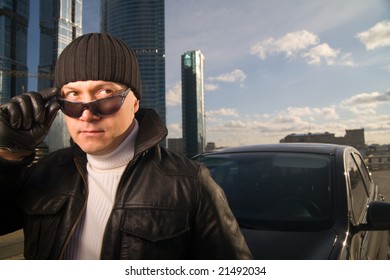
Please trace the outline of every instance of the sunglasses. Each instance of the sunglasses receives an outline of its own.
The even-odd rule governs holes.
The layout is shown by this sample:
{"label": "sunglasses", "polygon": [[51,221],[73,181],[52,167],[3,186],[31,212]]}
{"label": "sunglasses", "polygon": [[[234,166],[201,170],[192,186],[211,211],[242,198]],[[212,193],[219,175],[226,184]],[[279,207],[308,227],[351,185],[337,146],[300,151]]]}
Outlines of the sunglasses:
{"label": "sunglasses", "polygon": [[82,102],[70,101],[61,97],[57,96],[57,101],[63,113],[68,116],[74,118],[80,118],[82,115],[84,110],[88,110],[95,115],[100,117],[112,114],[118,111],[121,107],[127,95],[132,89],[128,88],[122,92],[105,98],[97,99],[93,101],[89,102]]}

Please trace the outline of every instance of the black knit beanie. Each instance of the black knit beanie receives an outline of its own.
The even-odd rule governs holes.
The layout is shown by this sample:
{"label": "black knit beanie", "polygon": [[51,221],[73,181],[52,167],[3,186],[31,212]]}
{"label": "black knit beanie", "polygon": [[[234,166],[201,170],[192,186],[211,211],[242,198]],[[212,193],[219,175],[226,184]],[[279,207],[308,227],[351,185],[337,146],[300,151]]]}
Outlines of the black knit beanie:
{"label": "black knit beanie", "polygon": [[79,37],[72,41],[61,53],[57,61],[55,69],[55,87],[60,88],[64,85],[70,82],[93,80],[100,80],[114,82],[123,84],[131,88],[137,98],[141,100],[141,82],[138,63],[135,54],[127,46],[124,42],[108,34],[102,33],[90,33]]}

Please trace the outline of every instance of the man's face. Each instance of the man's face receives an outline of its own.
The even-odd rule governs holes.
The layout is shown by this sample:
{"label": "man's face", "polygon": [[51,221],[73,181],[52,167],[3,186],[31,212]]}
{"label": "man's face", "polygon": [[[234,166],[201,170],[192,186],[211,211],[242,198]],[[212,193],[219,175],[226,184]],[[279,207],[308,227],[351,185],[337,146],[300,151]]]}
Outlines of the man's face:
{"label": "man's face", "polygon": [[[83,151],[92,155],[104,155],[114,150],[132,130],[134,125],[134,114],[139,110],[139,102],[131,90],[127,95],[121,108],[115,113],[103,116],[97,116],[87,109],[83,111],[81,116],[77,118],[73,118],[65,115],[66,124],[69,132],[74,141],[78,144]],[[80,81],[68,83],[61,88],[61,96],[68,100],[80,102],[89,102],[98,99],[104,98],[124,91],[127,87],[121,84],[103,81]]]}

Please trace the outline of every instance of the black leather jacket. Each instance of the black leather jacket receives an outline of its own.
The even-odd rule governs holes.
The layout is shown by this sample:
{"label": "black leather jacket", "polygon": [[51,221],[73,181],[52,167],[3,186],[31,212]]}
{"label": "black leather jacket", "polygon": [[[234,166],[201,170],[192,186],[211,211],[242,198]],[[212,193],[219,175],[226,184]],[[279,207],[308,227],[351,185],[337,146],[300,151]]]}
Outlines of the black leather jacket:
{"label": "black leather jacket", "polygon": [[[134,159],[129,163],[120,181],[115,204],[106,227],[102,246],[101,259],[248,259],[252,258],[238,225],[227,204],[223,191],[210,177],[207,169],[195,162],[161,148],[158,144],[167,134],[166,128],[161,123],[155,112],[151,110],[141,110],[136,115],[140,128],[136,143]],[[23,225],[25,236],[25,259],[61,259],[68,243],[85,210],[88,191],[86,164],[86,155],[75,145],[74,147],[56,151],[37,163],[28,168],[19,168],[2,163],[0,175],[2,222],[0,228],[3,232],[13,230]],[[20,192],[16,197],[23,212],[10,211],[12,206],[10,196],[15,195],[9,188],[20,185]],[[23,175],[19,185],[18,180],[21,170]],[[18,223],[23,216],[23,224]]]}

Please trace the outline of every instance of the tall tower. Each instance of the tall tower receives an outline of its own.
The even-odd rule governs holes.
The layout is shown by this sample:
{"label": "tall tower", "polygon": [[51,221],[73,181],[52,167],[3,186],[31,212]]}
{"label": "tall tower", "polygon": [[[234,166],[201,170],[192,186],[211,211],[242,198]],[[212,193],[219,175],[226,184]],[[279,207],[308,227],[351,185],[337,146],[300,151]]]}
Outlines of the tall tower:
{"label": "tall tower", "polygon": [[29,0],[0,0],[0,104],[1,104],[9,100],[13,96],[21,94],[27,90],[28,81],[27,77],[28,73],[27,62],[27,49],[28,33],[29,11]]}
{"label": "tall tower", "polygon": [[165,10],[164,0],[118,0],[114,1],[106,0],[101,0],[101,32],[109,33],[123,40],[136,54],[139,63],[142,82],[142,98],[140,104],[140,108],[153,108],[159,115],[165,125],[166,121],[165,86]]}
{"label": "tall tower", "polygon": [[189,51],[183,54],[181,58],[182,86],[182,119],[183,137],[185,153],[189,158],[204,151],[206,140],[204,110],[204,55],[198,50],[195,51]]}
{"label": "tall tower", "polygon": [[[53,80],[54,68],[58,57],[64,48],[73,40],[82,34],[82,0],[40,0],[40,56],[38,70],[39,75],[38,82],[38,90],[46,88],[52,87],[54,82]],[[49,146],[49,150],[53,151],[70,145],[70,136],[67,130],[63,114],[59,112],[51,127],[50,131],[45,140]]]}
{"label": "tall tower", "polygon": [[39,75],[38,82],[38,90],[54,86],[52,77],[56,61],[63,49],[73,40],[82,34],[82,0],[40,0],[40,17],[39,21],[40,27],[40,51],[38,71]]}

